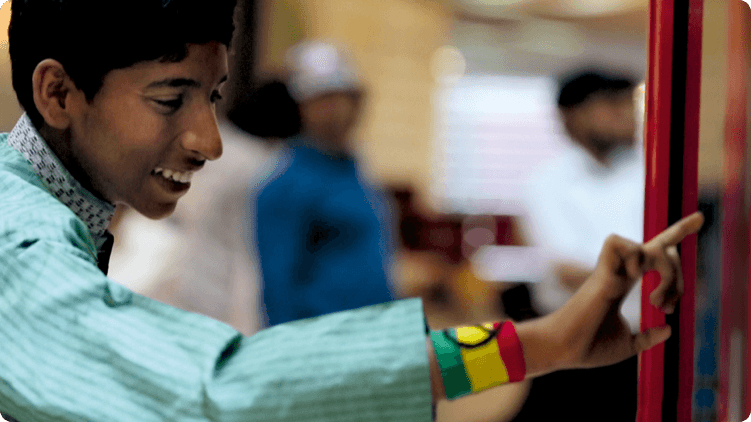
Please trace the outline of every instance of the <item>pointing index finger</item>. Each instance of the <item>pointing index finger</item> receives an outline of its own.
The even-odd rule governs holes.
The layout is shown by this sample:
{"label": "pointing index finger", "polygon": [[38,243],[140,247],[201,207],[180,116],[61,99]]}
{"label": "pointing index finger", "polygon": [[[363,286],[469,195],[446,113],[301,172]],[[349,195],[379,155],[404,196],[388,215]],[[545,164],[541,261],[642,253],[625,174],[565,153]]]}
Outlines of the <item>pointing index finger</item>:
{"label": "pointing index finger", "polygon": [[700,212],[696,212],[678,221],[656,236],[645,245],[646,247],[657,246],[664,248],[669,246],[676,245],[682,241],[687,236],[696,233],[700,229],[704,222],[704,217]]}

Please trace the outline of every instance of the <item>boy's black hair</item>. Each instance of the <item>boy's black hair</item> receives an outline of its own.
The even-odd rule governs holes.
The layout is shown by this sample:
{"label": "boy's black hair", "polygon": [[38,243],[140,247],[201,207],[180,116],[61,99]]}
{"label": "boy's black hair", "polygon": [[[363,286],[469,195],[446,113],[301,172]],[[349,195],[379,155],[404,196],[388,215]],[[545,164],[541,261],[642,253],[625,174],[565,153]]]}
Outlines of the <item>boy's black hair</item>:
{"label": "boy's black hair", "polygon": [[90,102],[101,88],[105,77],[112,70],[125,68],[143,61],[160,60],[178,62],[187,56],[187,44],[199,44],[216,41],[229,46],[234,28],[233,14],[237,0],[12,0],[10,25],[8,30],[13,86],[19,101],[36,126],[40,127],[43,121],[33,102],[32,75],[38,63],[47,58],[59,61],[76,86],[83,91]]}
{"label": "boy's black hair", "polygon": [[610,73],[600,70],[586,70],[567,75],[559,79],[559,85],[558,106],[562,108],[574,108],[586,102],[594,94],[618,94],[624,91],[632,89],[635,85],[634,81],[630,76]]}

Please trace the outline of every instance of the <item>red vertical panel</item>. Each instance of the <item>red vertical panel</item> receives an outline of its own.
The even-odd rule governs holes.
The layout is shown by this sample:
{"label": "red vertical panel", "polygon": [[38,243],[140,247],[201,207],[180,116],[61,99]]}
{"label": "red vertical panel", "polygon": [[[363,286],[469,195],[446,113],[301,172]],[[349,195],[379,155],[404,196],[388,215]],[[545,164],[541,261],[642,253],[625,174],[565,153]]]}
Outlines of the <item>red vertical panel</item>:
{"label": "red vertical panel", "polygon": [[745,325],[748,318],[746,291],[748,287],[748,269],[742,274],[738,273],[745,266],[748,259],[748,225],[745,214],[745,187],[748,183],[746,170],[746,153],[747,121],[746,116],[748,67],[747,34],[745,29],[749,13],[748,7],[739,0],[730,1],[729,14],[728,74],[728,91],[724,151],[724,169],[722,207],[722,282],[720,324],[720,348],[719,369],[720,375],[719,398],[719,421],[727,421],[737,411],[747,414],[746,406],[738,407],[744,400],[735,381],[739,377],[745,382],[741,367],[736,366],[743,350],[734,349],[733,344],[736,333],[745,335]]}
{"label": "red vertical panel", "polygon": [[[673,0],[650,0],[650,21],[648,66],[649,72],[646,84],[646,137],[645,141],[646,169],[644,236],[646,241],[652,238],[667,227],[669,164],[670,142],[672,67],[673,45],[673,27],[674,5]],[[659,345],[641,354],[639,376],[639,407],[637,417],[637,422],[660,422],[662,414],[664,346]],[[659,283],[659,276],[653,272],[644,276],[642,284],[642,330],[665,324],[665,315],[649,303],[649,294]]]}
{"label": "red vertical panel", "polygon": [[[686,74],[686,90],[682,203],[682,215],[686,216],[696,211],[698,204],[698,173],[701,76],[703,13],[704,0],[690,0],[689,3]],[[697,236],[693,235],[686,238],[681,244],[682,271],[684,278],[684,294],[681,300],[679,322],[680,331],[679,338],[680,343],[677,418],[678,422],[691,422],[694,378],[695,309],[695,299]]]}
{"label": "red vertical panel", "polygon": [[[739,14],[741,18],[740,39],[740,45],[731,46],[739,49],[740,62],[735,64],[742,70],[739,75],[742,79],[743,88],[739,101],[743,101],[743,108],[738,110],[743,120],[736,123],[743,126],[744,131],[738,134],[742,145],[746,145],[745,152],[746,163],[749,163],[748,148],[749,121],[748,117],[749,99],[748,94],[751,59],[750,55],[751,49],[749,42],[751,38],[751,10],[743,5],[744,13]],[[741,419],[747,419],[751,413],[751,302],[751,265],[747,264],[749,273],[746,278],[745,283],[747,288],[745,301],[738,304],[740,310],[745,305],[746,312],[746,324],[745,329],[746,341],[745,356],[744,360],[746,375],[743,380],[745,389],[745,399]],[[749,243],[751,239],[751,233],[749,233],[744,242],[746,247],[745,256],[747,263],[751,261],[751,249]],[[751,183],[748,172],[742,182],[748,187]],[[746,221],[751,231],[751,221]],[[744,216],[747,220],[751,214]]]}

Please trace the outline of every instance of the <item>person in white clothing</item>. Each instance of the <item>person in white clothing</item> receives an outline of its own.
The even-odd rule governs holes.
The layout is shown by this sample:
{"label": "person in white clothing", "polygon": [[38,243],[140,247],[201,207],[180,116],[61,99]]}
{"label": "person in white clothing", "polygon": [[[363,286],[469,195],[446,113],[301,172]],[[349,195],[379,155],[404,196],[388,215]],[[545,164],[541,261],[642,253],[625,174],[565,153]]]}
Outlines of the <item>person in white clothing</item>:
{"label": "person in white clothing", "polygon": [[[563,305],[593,270],[599,254],[599,246],[612,232],[639,242],[643,236],[644,185],[644,158],[640,143],[635,136],[634,85],[630,79],[593,72],[583,72],[575,75],[563,83],[559,96],[559,108],[561,117],[572,144],[570,148],[534,175],[526,190],[524,231],[527,242],[540,248],[547,264],[546,275],[532,286],[534,302],[542,313],[549,313]],[[638,332],[640,320],[640,291],[636,288],[627,299],[623,311],[633,332]]]}
{"label": "person in white clothing", "polygon": [[[528,210],[527,239],[539,246],[542,254],[546,257],[547,267],[544,278],[531,286],[535,303],[543,313],[549,313],[563,305],[594,269],[599,253],[596,245],[603,242],[612,232],[630,239],[639,240],[643,237],[644,177],[644,160],[641,152],[634,147],[618,148],[607,164],[596,160],[582,148],[573,148],[562,155],[552,166],[537,174],[529,191],[527,203]],[[638,332],[640,321],[640,289],[631,292],[624,303],[623,312],[633,332]]]}
{"label": "person in white clothing", "polygon": [[[571,141],[571,147],[534,175],[528,184],[525,201],[526,214],[522,229],[527,243],[538,247],[545,268],[542,277],[531,284],[531,298],[536,311],[547,315],[562,306],[593,272],[599,255],[599,245],[612,233],[637,241],[643,238],[644,188],[644,162],[641,144],[637,139],[634,94],[635,83],[631,78],[598,70],[584,70],[562,78],[558,98],[558,107],[562,122]],[[556,406],[541,407],[555,410],[556,420],[566,420],[567,414],[579,421],[600,420],[605,415],[617,415],[616,420],[633,421],[636,415],[636,390],[637,362],[635,358],[623,363],[588,373],[573,371],[534,381],[528,402],[517,420],[546,420],[548,416],[531,411],[540,396],[548,403],[555,396]],[[640,316],[640,290],[637,286],[626,298],[622,312],[633,333],[639,332]],[[623,390],[623,394],[602,395],[602,382]],[[582,407],[580,400],[587,396],[587,405]]]}

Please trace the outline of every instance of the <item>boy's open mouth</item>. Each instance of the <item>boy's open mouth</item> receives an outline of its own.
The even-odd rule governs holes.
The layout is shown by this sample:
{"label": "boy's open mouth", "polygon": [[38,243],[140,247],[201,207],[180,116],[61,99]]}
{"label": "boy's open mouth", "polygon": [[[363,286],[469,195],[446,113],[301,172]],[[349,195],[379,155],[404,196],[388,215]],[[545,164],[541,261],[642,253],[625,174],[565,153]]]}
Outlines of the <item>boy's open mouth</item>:
{"label": "boy's open mouth", "polygon": [[186,184],[190,182],[194,172],[190,171],[181,172],[172,170],[159,168],[158,167],[152,171],[152,175],[160,175],[166,179],[174,182]]}

